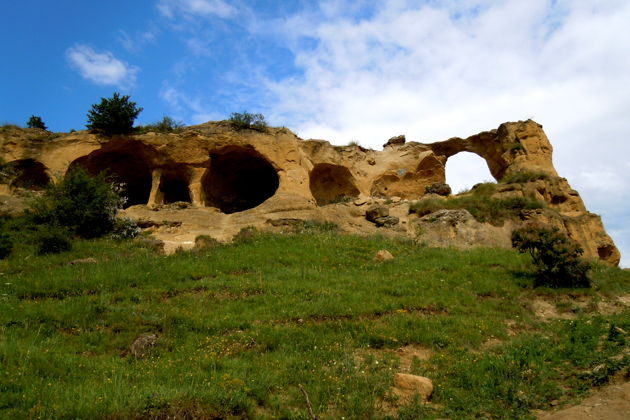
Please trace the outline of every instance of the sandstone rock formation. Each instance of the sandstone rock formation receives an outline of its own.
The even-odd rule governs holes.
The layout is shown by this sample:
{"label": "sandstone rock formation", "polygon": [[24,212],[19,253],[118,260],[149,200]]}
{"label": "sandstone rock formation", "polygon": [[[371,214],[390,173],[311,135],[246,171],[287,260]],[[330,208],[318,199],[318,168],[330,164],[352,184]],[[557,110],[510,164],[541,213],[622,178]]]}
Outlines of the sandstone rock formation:
{"label": "sandstone rock formation", "polygon": [[[41,189],[47,182],[80,165],[92,173],[107,171],[123,184],[127,200],[125,216],[174,223],[149,228],[163,242],[166,250],[194,245],[196,235],[208,235],[219,240],[228,240],[244,227],[273,228],[273,219],[328,220],[351,232],[386,231],[390,234],[416,236],[422,229],[429,244],[445,246],[431,241],[431,223],[409,214],[409,201],[423,198],[427,187],[445,183],[445,164],[450,157],[462,151],[473,152],[485,159],[492,174],[498,181],[519,173],[545,173],[547,178],[524,182],[498,185],[496,197],[527,197],[544,201],[548,207],[539,211],[523,212],[520,219],[512,221],[499,233],[481,232],[488,228],[460,214],[456,219],[469,229],[460,244],[453,233],[454,246],[488,245],[509,247],[509,232],[512,226],[530,220],[556,225],[581,244],[588,258],[597,258],[609,264],[619,264],[620,254],[597,216],[587,211],[578,193],[557,174],[552,162],[552,148],[539,123],[529,120],[502,124],[497,129],[480,133],[464,139],[456,138],[429,144],[407,142],[403,135],[390,139],[382,151],[368,150],[356,145],[339,147],[322,140],[302,140],[286,128],[270,128],[265,132],[233,129],[228,122],[211,122],[186,128],[177,134],[150,133],[138,135],[104,137],[84,131],[52,134],[36,129],[0,128],[0,156],[13,167],[15,175],[0,187],[0,193],[16,195],[24,189]],[[401,223],[380,227],[365,220],[365,211],[373,205],[388,205],[391,218],[398,218]]]}

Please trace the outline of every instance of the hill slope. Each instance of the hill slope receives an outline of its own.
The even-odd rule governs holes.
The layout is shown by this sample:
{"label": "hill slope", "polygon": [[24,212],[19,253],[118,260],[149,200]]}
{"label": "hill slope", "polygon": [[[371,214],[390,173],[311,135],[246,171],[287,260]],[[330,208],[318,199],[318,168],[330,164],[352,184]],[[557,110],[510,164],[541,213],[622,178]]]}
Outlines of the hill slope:
{"label": "hill slope", "polygon": [[[533,289],[528,257],[500,249],[451,250],[425,248],[408,241],[340,235],[326,230],[331,226],[312,224],[302,233],[288,236],[242,233],[234,243],[164,256],[137,243],[100,241],[78,242],[73,253],[34,258],[26,247],[2,263],[0,329],[0,417],[90,418],[310,418],[301,385],[307,391],[314,411],[320,418],[527,418],[534,409],[544,409],[570,402],[628,368],[630,272],[598,265],[593,274],[595,288],[586,290]],[[429,405],[412,402],[404,406],[392,391],[396,372],[427,376],[436,387]],[[396,258],[382,263],[372,258],[383,247]],[[97,261],[76,261],[91,256]],[[141,336],[146,345],[135,342]]]}

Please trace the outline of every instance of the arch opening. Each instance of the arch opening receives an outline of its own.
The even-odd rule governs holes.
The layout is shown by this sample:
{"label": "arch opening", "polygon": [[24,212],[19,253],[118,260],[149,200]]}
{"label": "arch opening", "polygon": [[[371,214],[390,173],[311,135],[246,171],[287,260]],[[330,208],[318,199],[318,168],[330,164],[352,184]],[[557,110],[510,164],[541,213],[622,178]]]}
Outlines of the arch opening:
{"label": "arch opening", "polygon": [[162,195],[162,203],[167,204],[178,202],[191,202],[191,198],[189,188],[189,174],[185,170],[173,168],[163,170],[160,182],[159,189]]}
{"label": "arch opening", "polygon": [[309,176],[310,190],[318,205],[321,206],[349,199],[353,199],[358,197],[360,191],[355,187],[354,179],[348,168],[337,165],[323,163],[315,165]]}
{"label": "arch opening", "polygon": [[448,157],[445,167],[446,182],[455,194],[466,191],[472,188],[475,184],[489,182],[496,182],[491,173],[488,165],[484,158],[474,153],[464,151]]}
{"label": "arch opening", "polygon": [[267,159],[252,149],[240,148],[229,148],[210,154],[210,166],[203,178],[202,182],[206,205],[219,208],[223,212],[228,214],[246,210],[256,207],[274,195],[279,186],[279,178],[275,169]]}
{"label": "arch opening", "polygon": [[72,170],[77,167],[81,167],[92,175],[97,175],[104,172],[113,182],[122,183],[122,190],[121,195],[126,198],[124,208],[139,204],[147,204],[151,191],[152,181],[151,170],[145,161],[139,156],[124,152],[118,152],[113,151],[109,152],[94,153],[76,160],[70,165],[68,171]]}
{"label": "arch opening", "polygon": [[32,190],[42,190],[48,185],[51,180],[47,173],[46,168],[42,163],[33,159],[24,159],[11,162],[9,165],[12,171],[16,174],[10,183],[10,188],[20,188]]}

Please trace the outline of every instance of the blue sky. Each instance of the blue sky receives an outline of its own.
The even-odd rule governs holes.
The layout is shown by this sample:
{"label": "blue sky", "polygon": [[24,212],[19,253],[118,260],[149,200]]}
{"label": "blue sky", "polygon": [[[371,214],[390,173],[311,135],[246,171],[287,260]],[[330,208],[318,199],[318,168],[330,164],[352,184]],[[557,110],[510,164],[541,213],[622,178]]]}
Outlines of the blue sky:
{"label": "blue sky", "polygon": [[[3,58],[0,68],[0,122],[24,124],[31,114],[40,115],[52,131],[83,130],[90,105],[117,91],[129,95],[144,109],[136,123],[153,123],[166,114],[189,125],[228,117],[232,111],[262,112],[272,125],[289,127],[303,138],[321,138],[340,145],[353,141],[378,150],[389,137],[404,133],[409,140],[430,142],[496,128],[501,122],[532,118],[543,125],[554,147],[554,161],[558,170],[581,193],[589,209],[600,214],[623,254],[623,265],[630,266],[630,143],[627,139],[630,127],[630,3],[626,0],[392,0],[388,1],[342,0],[167,0],[49,1],[24,0],[3,3],[0,30]],[[460,154],[447,163],[447,180],[457,190],[491,177],[484,163],[474,155]]]}

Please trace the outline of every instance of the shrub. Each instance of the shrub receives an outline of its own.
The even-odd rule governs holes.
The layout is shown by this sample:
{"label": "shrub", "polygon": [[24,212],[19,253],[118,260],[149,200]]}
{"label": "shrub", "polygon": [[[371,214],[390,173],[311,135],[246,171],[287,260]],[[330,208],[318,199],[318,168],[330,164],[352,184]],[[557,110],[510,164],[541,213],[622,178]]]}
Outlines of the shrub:
{"label": "shrub", "polygon": [[134,121],[143,108],[137,108],[135,102],[129,101],[129,95],[121,96],[115,92],[111,98],[101,98],[100,104],[94,104],[88,114],[88,121],[87,128],[93,131],[107,135],[118,134],[126,134],[132,132]]}
{"label": "shrub", "polygon": [[71,250],[72,248],[72,243],[69,237],[69,232],[64,228],[56,226],[47,226],[40,229],[35,236],[35,243],[38,255],[55,254]]}
{"label": "shrub", "polygon": [[61,181],[48,187],[43,195],[35,200],[31,205],[31,213],[35,223],[66,227],[73,233],[85,238],[99,237],[113,230],[117,210],[122,207],[124,200],[118,193],[114,185],[106,181],[103,174],[93,177],[80,167],[67,173]]}
{"label": "shrub", "polygon": [[172,118],[168,116],[164,116],[161,121],[159,121],[156,123],[138,127],[137,132],[140,133],[155,132],[166,133],[177,132],[185,125],[181,122],[177,121]]}
{"label": "shrub", "polygon": [[512,245],[521,253],[527,252],[531,255],[533,262],[537,269],[537,286],[562,287],[590,287],[590,281],[587,275],[591,265],[580,258],[583,252],[580,246],[565,235],[559,232],[557,227],[550,228],[534,225],[529,225],[512,232]]}
{"label": "shrub", "polygon": [[27,127],[30,128],[35,128],[40,129],[47,130],[47,128],[42,119],[38,116],[32,115],[29,119],[27,123]]}
{"label": "shrub", "polygon": [[132,239],[138,236],[140,232],[140,228],[135,221],[129,218],[118,218],[115,219],[111,234],[111,238],[115,240],[119,240]]}
{"label": "shrub", "polygon": [[525,183],[538,180],[549,180],[550,176],[546,173],[542,172],[526,171],[519,171],[506,176],[500,181],[503,183]]}
{"label": "shrub", "polygon": [[242,113],[232,113],[230,117],[229,121],[233,128],[237,130],[250,129],[263,132],[267,129],[268,126],[265,120],[265,117],[261,114],[253,114],[246,111]]}

